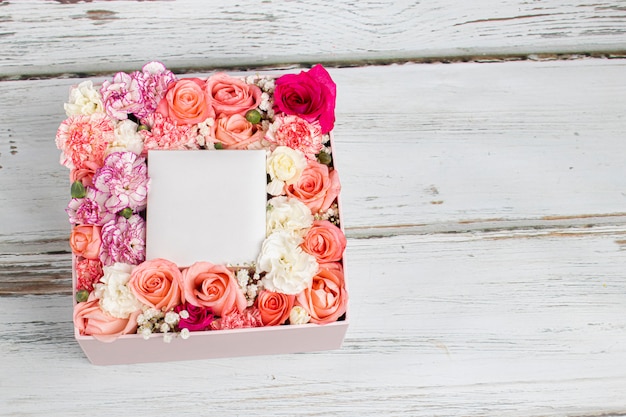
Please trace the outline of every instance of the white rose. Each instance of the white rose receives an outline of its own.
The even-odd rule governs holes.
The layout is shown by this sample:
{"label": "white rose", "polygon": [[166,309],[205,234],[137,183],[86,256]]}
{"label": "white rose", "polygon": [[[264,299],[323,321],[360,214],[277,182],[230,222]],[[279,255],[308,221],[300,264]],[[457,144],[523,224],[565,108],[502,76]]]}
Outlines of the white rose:
{"label": "white rose", "polygon": [[297,236],[303,236],[312,225],[314,219],[310,209],[303,203],[295,198],[291,198],[282,196],[272,198],[268,202],[268,206],[266,214],[266,235],[268,236],[275,231],[281,230],[285,230]]}
{"label": "white rose", "polygon": [[299,245],[300,239],[284,231],[279,231],[270,235],[263,243],[257,262],[257,269],[266,273],[262,280],[263,287],[271,291],[287,294],[298,294],[310,285],[313,277],[317,272],[319,267],[314,257],[303,251]]}
{"label": "white rose", "polygon": [[126,285],[129,281],[133,266],[125,263],[116,263],[110,266],[105,266],[103,269],[104,274],[99,283],[94,285],[95,293],[96,297],[100,299],[99,303],[102,310],[112,316],[118,318],[127,318],[132,313],[140,309],[142,305]]}
{"label": "white rose", "polygon": [[294,306],[290,312],[289,319],[290,324],[296,325],[297,324],[305,324],[309,322],[311,317],[303,307],[299,306]]}
{"label": "white rose", "polygon": [[64,104],[64,108],[68,117],[74,115],[89,115],[104,112],[100,94],[93,86],[92,81],[87,80],[82,82],[70,90],[69,102]]}
{"label": "white rose", "polygon": [[115,140],[108,144],[107,151],[106,150],[107,155],[114,152],[120,152],[129,151],[139,155],[142,153],[144,147],[142,135],[138,131],[138,125],[134,122],[128,119],[126,119],[118,122],[114,130]]}
{"label": "white rose", "polygon": [[285,184],[293,184],[297,182],[307,165],[306,157],[302,153],[287,146],[278,146],[267,159],[266,165],[268,173],[272,181],[268,184],[267,189],[268,193],[275,196],[284,194],[283,188]]}

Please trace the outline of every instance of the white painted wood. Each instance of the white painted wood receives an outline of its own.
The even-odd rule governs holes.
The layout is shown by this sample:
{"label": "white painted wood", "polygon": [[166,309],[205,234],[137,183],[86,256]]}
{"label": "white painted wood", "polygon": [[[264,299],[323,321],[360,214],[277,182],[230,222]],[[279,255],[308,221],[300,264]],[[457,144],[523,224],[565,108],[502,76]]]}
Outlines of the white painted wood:
{"label": "white painted wood", "polygon": [[142,2],[125,1],[107,2],[28,0],[0,2],[0,77],[132,69],[156,57],[177,68],[240,67],[316,62],[352,62],[366,60],[405,60],[409,59],[512,54],[611,52],[621,54],[626,50],[626,14],[622,0],[592,2],[559,0],[544,1],[498,0],[421,2],[389,0],[348,1],[314,0],[283,1],[247,0],[234,2],[189,0]]}
{"label": "white painted wood", "polygon": [[344,348],[333,352],[110,367],[91,367],[72,338],[70,296],[5,297],[0,304],[0,404],[0,415],[108,416],[122,413],[135,416],[161,415],[358,416],[390,415],[407,416],[614,416],[626,414],[624,391],[626,384],[626,291],[624,246],[625,226],[590,229],[503,232],[389,237],[381,239],[350,239],[347,259],[350,266],[351,322]]}

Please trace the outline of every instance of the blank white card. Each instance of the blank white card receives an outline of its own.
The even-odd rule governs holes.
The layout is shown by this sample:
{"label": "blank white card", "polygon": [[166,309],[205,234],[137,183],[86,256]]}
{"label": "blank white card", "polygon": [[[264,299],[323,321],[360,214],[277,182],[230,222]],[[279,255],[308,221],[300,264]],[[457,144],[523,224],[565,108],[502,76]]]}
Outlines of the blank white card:
{"label": "blank white card", "polygon": [[188,266],[197,261],[207,261],[217,264],[241,264],[255,261],[265,237],[266,207],[266,153],[261,150],[240,150],[190,151],[150,150],[148,154],[148,174],[150,178],[148,197],[146,243],[146,259],[165,258],[182,267]]}

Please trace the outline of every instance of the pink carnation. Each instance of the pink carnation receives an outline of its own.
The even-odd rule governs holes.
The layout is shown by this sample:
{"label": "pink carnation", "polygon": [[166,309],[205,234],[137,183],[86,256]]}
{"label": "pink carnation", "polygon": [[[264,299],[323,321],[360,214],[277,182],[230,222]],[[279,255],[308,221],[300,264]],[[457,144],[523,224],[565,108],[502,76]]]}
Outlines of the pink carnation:
{"label": "pink carnation", "polygon": [[99,260],[81,259],[76,262],[75,269],[77,282],[76,287],[77,290],[86,290],[90,292],[94,290],[93,285],[98,282],[103,275],[102,265]]}
{"label": "pink carnation", "polygon": [[122,72],[118,72],[114,77],[112,82],[106,80],[102,85],[100,92],[102,96],[102,100],[106,113],[112,117],[119,120],[123,120],[128,118],[128,114],[140,111],[144,104],[141,88],[137,80],[127,73]]}
{"label": "pink carnation", "polygon": [[244,310],[243,312],[238,312],[237,310],[233,310],[233,312],[213,321],[211,324],[211,330],[221,330],[243,328],[262,327],[263,325],[260,312],[257,308],[253,306]]}
{"label": "pink carnation", "polygon": [[101,166],[103,162],[105,151],[109,142],[115,139],[113,122],[104,114],[100,113],[96,113],[91,115],[78,115],[72,116],[62,122],[57,132],[55,141],[57,148],[62,151],[60,162],[63,165],[71,169],[88,169],[94,164]]}
{"label": "pink carnation", "polygon": [[97,171],[93,179],[94,187],[109,196],[105,203],[105,207],[111,212],[116,213],[127,207],[136,212],[142,210],[146,207],[147,203],[148,180],[146,163],[144,158],[138,156],[132,152],[115,152],[107,156],[104,162],[104,166]]}
{"label": "pink carnation", "polygon": [[105,266],[111,265],[117,262],[128,263],[126,264],[137,265],[145,260],[145,231],[146,233],[145,221],[139,215],[134,215],[127,219],[120,216],[104,225],[101,230],[101,246],[100,259]]}
{"label": "pink carnation", "polygon": [[178,150],[198,149],[199,146],[196,140],[197,136],[197,129],[191,125],[179,125],[166,117],[159,113],[154,113],[141,121],[148,126],[150,130],[142,130],[140,133],[144,140],[144,151],[143,155],[146,155],[148,150],[153,149]]}
{"label": "pink carnation", "polygon": [[133,113],[140,119],[148,116],[156,110],[158,104],[165,95],[167,87],[170,82],[176,81],[176,76],[170,71],[160,62],[150,62],[142,67],[142,71],[136,71],[130,75],[137,81],[142,97],[143,107]]}
{"label": "pink carnation", "polygon": [[320,152],[323,146],[322,139],[322,132],[319,123],[316,121],[310,123],[300,117],[291,115],[277,115],[274,122],[270,126],[267,132],[265,139],[274,144],[279,145],[286,146],[302,152],[308,159],[315,159],[315,155]]}
{"label": "pink carnation", "polygon": [[86,187],[86,194],[84,198],[75,198],[70,201],[66,210],[68,214],[70,223],[75,224],[83,224],[100,226],[114,219],[114,214],[108,211],[105,207],[105,203],[109,195],[90,187]]}

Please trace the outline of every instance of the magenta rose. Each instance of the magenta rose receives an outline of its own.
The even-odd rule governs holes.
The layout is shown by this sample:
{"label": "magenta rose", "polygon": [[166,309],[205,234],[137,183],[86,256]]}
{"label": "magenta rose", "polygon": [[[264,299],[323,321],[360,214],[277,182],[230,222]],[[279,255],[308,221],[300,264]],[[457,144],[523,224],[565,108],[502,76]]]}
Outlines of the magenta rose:
{"label": "magenta rose", "polygon": [[174,308],[175,312],[179,313],[184,310],[189,314],[186,318],[181,317],[178,326],[181,329],[185,328],[191,331],[200,331],[209,330],[214,317],[212,309],[207,307],[195,306],[187,302]]}
{"label": "magenta rose", "polygon": [[304,71],[299,74],[286,74],[277,79],[275,83],[274,100],[274,108],[289,115],[296,115],[310,122],[319,121],[323,134],[333,130],[335,118],[336,85],[324,67],[318,64],[308,71]]}

